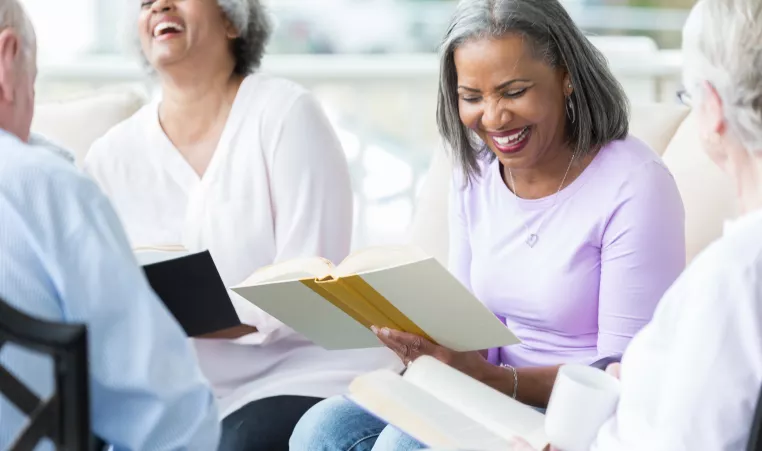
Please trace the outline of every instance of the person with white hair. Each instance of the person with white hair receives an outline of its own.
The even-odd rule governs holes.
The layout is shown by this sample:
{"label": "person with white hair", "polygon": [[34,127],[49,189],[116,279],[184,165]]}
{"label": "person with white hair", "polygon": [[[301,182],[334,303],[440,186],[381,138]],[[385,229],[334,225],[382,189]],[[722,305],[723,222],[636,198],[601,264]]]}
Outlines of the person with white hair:
{"label": "person with white hair", "polygon": [[[140,9],[136,25],[144,59],[161,84],[161,96],[94,143],[83,165],[112,199],[134,246],[178,244],[192,251],[209,250],[226,285],[235,286],[260,267],[292,258],[320,256],[339,263],[350,251],[352,227],[352,189],[346,159],[333,129],[315,98],[300,85],[258,71],[270,30],[267,14],[259,0],[130,0]],[[326,351],[231,292],[231,299],[244,326],[194,339],[202,369],[214,387],[223,417],[222,450],[286,450],[293,427],[305,411],[323,398],[345,393],[352,378],[373,369],[403,366],[389,350]]]}
{"label": "person with white hair", "polygon": [[[726,224],[723,236],[709,246],[696,258],[665,295],[652,321],[633,340],[616,371],[621,377],[621,396],[615,415],[603,425],[592,447],[595,451],[641,450],[658,451],[682,451],[711,450],[738,451],[747,450],[762,383],[762,44],[762,3],[758,0],[700,0],[693,9],[683,31],[684,87],[680,96],[693,106],[704,151],[734,182],[742,216]],[[524,443],[514,449],[529,449]]]}
{"label": "person with white hair", "polygon": [[[112,445],[114,450],[214,450],[219,440],[220,429],[215,399],[197,364],[194,352],[179,325],[153,292],[138,265],[114,210],[97,186],[60,155],[56,146],[29,134],[34,107],[34,85],[36,74],[36,43],[33,28],[17,0],[0,0],[0,222],[0,300],[25,314],[48,321],[87,325],[91,424],[93,433]],[[0,364],[37,395],[46,399],[55,392],[52,360],[7,343],[0,353]],[[11,400],[0,395],[0,449],[10,449],[29,422]],[[34,449],[53,449],[47,440]]]}
{"label": "person with white hair", "polygon": [[699,0],[690,15],[683,34],[684,84],[696,115],[704,149],[712,159],[734,182],[742,215],[727,224],[723,236],[700,254],[665,295],[653,320],[632,342],[623,359],[621,368],[622,394],[616,416],[604,426],[597,440],[596,450],[638,449],[659,450],[746,450],[762,381],[762,44],[762,3],[758,0]]}

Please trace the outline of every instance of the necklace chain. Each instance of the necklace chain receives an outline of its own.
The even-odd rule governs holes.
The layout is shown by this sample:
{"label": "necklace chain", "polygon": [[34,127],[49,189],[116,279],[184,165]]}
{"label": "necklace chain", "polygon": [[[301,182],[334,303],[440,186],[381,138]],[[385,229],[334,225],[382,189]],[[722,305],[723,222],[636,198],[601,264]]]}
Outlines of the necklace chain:
{"label": "necklace chain", "polygon": [[[539,239],[539,232],[547,216],[546,214],[542,218],[540,223],[537,228],[536,232],[532,233],[525,221],[522,220],[522,224],[527,233],[527,238],[525,241],[530,248],[534,247]],[[573,163],[575,155],[573,154],[562,180],[555,194],[553,203],[549,211],[552,211],[556,206],[558,199],[558,195],[563,187],[567,178]],[[518,193],[514,177],[510,168],[507,167],[514,195],[519,198],[520,197]],[[518,198],[517,202],[518,205]]]}

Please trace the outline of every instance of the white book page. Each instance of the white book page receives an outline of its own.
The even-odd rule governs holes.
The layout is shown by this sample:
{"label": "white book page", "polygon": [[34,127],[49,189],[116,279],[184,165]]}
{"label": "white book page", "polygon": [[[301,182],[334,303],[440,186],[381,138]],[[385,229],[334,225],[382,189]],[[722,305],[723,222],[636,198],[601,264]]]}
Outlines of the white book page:
{"label": "white book page", "polygon": [[369,248],[353,253],[342,262],[332,273],[335,278],[351,275],[356,275],[371,271],[380,270],[392,267],[399,266],[427,259],[428,255],[417,247],[411,246],[385,246]]}
{"label": "white book page", "polygon": [[320,279],[329,276],[334,267],[329,260],[318,257],[310,257],[291,260],[266,266],[258,269],[243,282],[237,285],[237,288],[288,281],[295,281],[305,279]]}
{"label": "white book page", "polygon": [[508,449],[510,442],[486,428],[473,419],[409,382],[405,378],[385,369],[357,377],[351,384],[348,398],[372,414],[393,425],[416,439],[431,447],[465,450],[495,451]]}
{"label": "white book page", "polygon": [[381,347],[381,343],[373,333],[328,301],[324,299],[300,281],[266,284],[234,287],[232,290],[247,300],[320,346],[328,350],[336,350]]}
{"label": "white book page", "polygon": [[516,436],[522,437],[537,449],[543,449],[548,443],[544,428],[545,418],[543,414],[468,376],[431,357],[421,357],[410,365],[404,376],[405,380],[415,385],[428,393],[478,422],[493,432],[508,440]]}
{"label": "white book page", "polygon": [[488,309],[464,287],[461,283],[433,258],[423,260],[405,265],[362,274],[363,279],[438,343],[443,346],[460,352],[486,349],[520,343],[514,334]]}

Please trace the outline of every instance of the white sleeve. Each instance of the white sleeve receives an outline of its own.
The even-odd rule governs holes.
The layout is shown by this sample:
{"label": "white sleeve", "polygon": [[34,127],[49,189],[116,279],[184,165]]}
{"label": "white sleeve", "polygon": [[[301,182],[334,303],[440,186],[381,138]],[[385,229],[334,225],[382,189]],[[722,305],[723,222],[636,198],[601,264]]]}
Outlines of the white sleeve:
{"label": "white sleeve", "polygon": [[[90,147],[84,159],[81,164],[81,169],[91,180],[95,181],[102,192],[113,202],[111,191],[109,184],[109,178],[103,172],[103,164],[101,164],[104,160],[101,154],[107,151],[107,146],[105,143],[105,138],[102,137],[94,142]],[[120,206],[116,205],[117,209]]]}
{"label": "white sleeve", "polygon": [[352,236],[353,206],[352,186],[347,162],[337,137],[322,109],[311,95],[305,93],[299,96],[289,111],[275,144],[271,170],[271,193],[275,219],[276,262],[302,257],[321,256],[338,264],[349,254]]}
{"label": "white sleeve", "polygon": [[[273,141],[275,145],[267,151],[271,154],[270,178],[276,247],[275,263],[301,257],[324,257],[338,264],[349,254],[352,236],[353,204],[352,189],[348,166],[339,141],[322,109],[311,95],[304,93],[299,96],[289,110]],[[257,327],[258,332],[233,340],[237,344],[260,345],[276,339],[276,332],[285,327],[282,323],[233,292],[230,297],[242,323]]]}
{"label": "white sleeve", "polygon": [[[690,287],[678,298],[666,298],[663,308],[673,308],[667,302],[681,303],[676,310],[667,315],[661,315],[663,309],[657,310],[654,327],[675,332],[663,337],[670,339],[669,350],[662,367],[652,367],[653,375],[649,380],[627,381],[636,391],[658,393],[659,402],[650,418],[640,418],[628,412],[617,412],[617,417],[604,427],[604,433],[599,436],[599,449],[674,451],[745,449],[754,415],[762,378],[762,285],[758,282],[760,264],[753,268],[732,267],[729,256],[717,254],[721,261],[713,263],[717,271],[700,273],[689,279]],[[627,355],[622,370],[623,379],[627,377]],[[661,346],[660,341],[649,337],[652,346]],[[617,443],[616,447],[604,446],[603,440]]]}

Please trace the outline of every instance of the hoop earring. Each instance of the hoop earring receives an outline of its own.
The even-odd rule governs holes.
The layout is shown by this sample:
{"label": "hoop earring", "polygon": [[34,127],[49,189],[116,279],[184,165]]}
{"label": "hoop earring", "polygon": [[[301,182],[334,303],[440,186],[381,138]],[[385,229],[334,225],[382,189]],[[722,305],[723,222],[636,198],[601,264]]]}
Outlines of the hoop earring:
{"label": "hoop earring", "polygon": [[567,98],[566,107],[566,112],[572,124],[576,122],[576,112],[575,107],[570,94]]}

